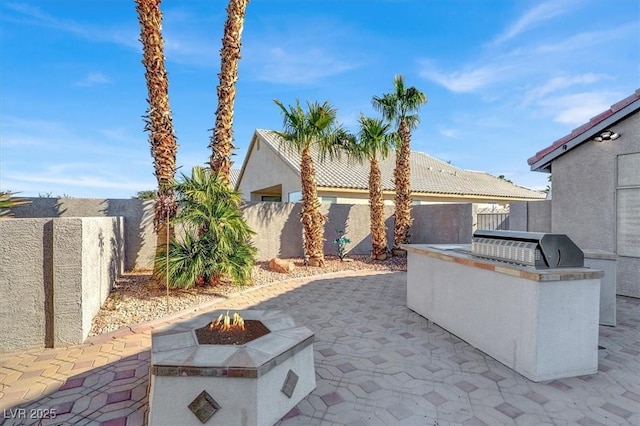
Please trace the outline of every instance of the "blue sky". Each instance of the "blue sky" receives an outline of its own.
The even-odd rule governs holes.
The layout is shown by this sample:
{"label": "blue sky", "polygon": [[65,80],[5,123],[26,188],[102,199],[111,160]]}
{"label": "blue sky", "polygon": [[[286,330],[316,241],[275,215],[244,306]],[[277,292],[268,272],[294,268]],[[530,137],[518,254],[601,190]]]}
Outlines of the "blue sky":
{"label": "blue sky", "polygon": [[[248,5],[243,37],[234,128],[236,145],[235,168],[240,167],[255,128],[280,129],[283,121],[273,99],[292,105],[296,101],[330,101],[338,110],[340,122],[354,132],[359,114],[377,115],[371,108],[371,97],[390,91],[394,74],[403,74],[408,85],[416,86],[428,96],[428,103],[420,111],[421,123],[413,134],[412,147],[463,168],[501,174],[521,185],[542,190],[547,184],[547,174],[530,172],[526,159],[640,87],[640,13],[638,0],[562,0],[540,1],[506,0],[253,0]],[[155,188],[150,150],[142,119],[147,107],[138,20],[133,0],[86,1],[76,0],[5,1],[0,2],[0,190],[20,191],[25,197],[48,193],[54,196],[130,198],[138,191]],[[215,119],[217,75],[220,67],[219,53],[227,2],[222,0],[165,1],[161,4],[171,105],[178,142],[180,173],[209,160],[208,142]]]}

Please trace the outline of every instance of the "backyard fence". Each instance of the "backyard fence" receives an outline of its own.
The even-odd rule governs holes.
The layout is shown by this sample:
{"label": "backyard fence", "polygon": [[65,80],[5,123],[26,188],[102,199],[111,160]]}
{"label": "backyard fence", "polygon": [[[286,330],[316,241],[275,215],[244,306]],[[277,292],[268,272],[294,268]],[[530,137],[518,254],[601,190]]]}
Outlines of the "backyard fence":
{"label": "backyard fence", "polygon": [[509,230],[509,213],[477,213],[477,229],[492,230]]}

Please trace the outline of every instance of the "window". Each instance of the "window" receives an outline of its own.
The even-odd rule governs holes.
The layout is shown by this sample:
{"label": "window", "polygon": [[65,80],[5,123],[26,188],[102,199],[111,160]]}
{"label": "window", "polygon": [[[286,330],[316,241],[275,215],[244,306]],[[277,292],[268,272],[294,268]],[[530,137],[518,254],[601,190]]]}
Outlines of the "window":
{"label": "window", "polygon": [[337,197],[333,197],[323,196],[321,197],[319,197],[319,198],[322,204],[323,203],[333,204],[337,203]]}
{"label": "window", "polygon": [[618,155],[617,161],[616,215],[617,227],[617,235],[616,242],[618,255],[633,257],[640,257],[640,175],[637,171],[640,167],[640,153],[632,153],[634,154]]}
{"label": "window", "polygon": [[281,196],[261,196],[261,201],[266,202],[281,202]]}
{"label": "window", "polygon": [[296,203],[301,201],[302,199],[302,192],[300,191],[297,191],[293,192],[289,192],[288,195],[288,202],[291,202]]}

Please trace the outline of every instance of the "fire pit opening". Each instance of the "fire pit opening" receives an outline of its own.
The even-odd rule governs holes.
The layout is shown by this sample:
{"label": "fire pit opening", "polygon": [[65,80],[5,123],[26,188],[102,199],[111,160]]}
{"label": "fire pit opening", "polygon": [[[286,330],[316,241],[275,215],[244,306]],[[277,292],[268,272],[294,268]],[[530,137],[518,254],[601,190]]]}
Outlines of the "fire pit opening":
{"label": "fire pit opening", "polygon": [[219,345],[241,345],[250,342],[271,332],[260,320],[245,320],[237,313],[233,314],[233,320],[228,313],[222,314],[214,321],[203,327],[196,329],[195,332],[197,338],[198,344]]}

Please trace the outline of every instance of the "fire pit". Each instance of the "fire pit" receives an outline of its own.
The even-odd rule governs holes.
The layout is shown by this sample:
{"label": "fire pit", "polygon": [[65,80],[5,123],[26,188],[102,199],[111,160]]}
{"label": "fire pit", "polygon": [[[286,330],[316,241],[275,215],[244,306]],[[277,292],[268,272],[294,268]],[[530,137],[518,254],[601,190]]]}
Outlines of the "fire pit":
{"label": "fire pit", "polygon": [[312,391],[316,387],[313,354],[313,333],[305,327],[297,326],[291,317],[280,311],[246,310],[232,316],[226,311],[214,311],[168,326],[152,333],[152,349],[149,404],[149,425],[186,425],[215,424],[273,425]]}

